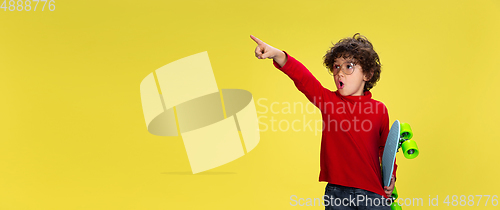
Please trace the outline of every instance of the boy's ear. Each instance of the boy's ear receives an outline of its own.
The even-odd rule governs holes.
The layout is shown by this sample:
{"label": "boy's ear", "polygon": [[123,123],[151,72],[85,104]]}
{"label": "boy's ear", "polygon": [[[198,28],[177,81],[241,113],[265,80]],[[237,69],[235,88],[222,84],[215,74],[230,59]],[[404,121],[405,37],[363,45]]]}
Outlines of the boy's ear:
{"label": "boy's ear", "polygon": [[372,77],[373,76],[373,72],[371,72],[367,74],[364,74],[363,80],[365,81],[369,81]]}

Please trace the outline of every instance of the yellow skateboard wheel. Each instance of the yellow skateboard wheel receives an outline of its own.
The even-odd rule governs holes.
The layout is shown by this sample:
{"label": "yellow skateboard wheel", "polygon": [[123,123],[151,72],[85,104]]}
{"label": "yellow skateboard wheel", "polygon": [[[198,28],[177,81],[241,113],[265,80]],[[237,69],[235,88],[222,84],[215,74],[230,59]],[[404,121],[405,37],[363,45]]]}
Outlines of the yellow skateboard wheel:
{"label": "yellow skateboard wheel", "polygon": [[400,207],[396,201],[395,201],[391,204],[390,208],[391,206],[391,210],[402,210],[401,205]]}
{"label": "yellow skateboard wheel", "polygon": [[410,159],[412,159],[418,156],[419,154],[419,150],[417,145],[415,141],[411,140],[407,140],[402,143],[402,148],[405,158]]}
{"label": "yellow skateboard wheel", "polygon": [[397,189],[395,186],[394,189],[391,195],[391,198],[392,196],[395,200],[396,199],[398,198],[398,194]]}
{"label": "yellow skateboard wheel", "polygon": [[404,139],[410,140],[413,136],[413,133],[411,128],[409,124],[407,123],[401,123],[400,136]]}

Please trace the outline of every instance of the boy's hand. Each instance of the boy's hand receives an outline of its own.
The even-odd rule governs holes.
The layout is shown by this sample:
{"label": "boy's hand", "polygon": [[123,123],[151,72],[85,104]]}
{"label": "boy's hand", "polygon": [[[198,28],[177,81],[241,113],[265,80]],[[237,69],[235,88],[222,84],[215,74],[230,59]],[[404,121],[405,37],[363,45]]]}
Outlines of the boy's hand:
{"label": "boy's hand", "polygon": [[384,186],[384,189],[387,196],[388,197],[390,198],[394,189],[395,181],[394,175],[393,177],[392,175],[390,186],[386,187],[388,186]]}
{"label": "boy's hand", "polygon": [[280,50],[269,45],[252,35],[249,36],[258,44],[258,45],[255,50],[255,56],[259,59],[264,59],[268,58],[273,59],[282,67],[284,66],[287,60],[285,53]]}

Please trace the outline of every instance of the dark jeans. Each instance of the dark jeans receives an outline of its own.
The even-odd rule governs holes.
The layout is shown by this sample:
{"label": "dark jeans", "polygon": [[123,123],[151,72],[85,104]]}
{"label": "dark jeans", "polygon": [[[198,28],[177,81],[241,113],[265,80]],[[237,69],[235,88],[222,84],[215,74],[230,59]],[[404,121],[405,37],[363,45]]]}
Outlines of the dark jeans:
{"label": "dark jeans", "polygon": [[392,208],[390,208],[391,200],[387,199],[382,196],[372,192],[361,189],[336,185],[328,183],[325,190],[325,194],[323,198],[325,206],[325,210],[337,210],[360,209],[367,209],[388,210]]}

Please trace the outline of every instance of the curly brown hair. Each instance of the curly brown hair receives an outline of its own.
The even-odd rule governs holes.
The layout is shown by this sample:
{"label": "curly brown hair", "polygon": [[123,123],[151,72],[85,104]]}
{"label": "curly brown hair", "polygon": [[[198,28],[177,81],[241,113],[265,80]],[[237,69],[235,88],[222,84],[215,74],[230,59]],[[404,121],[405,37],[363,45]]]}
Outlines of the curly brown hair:
{"label": "curly brown hair", "polygon": [[356,64],[360,64],[363,70],[364,75],[368,75],[369,81],[365,81],[364,91],[367,91],[374,87],[379,80],[380,80],[381,66],[380,60],[378,55],[375,51],[372,44],[366,37],[361,35],[360,33],[356,33],[352,38],[346,38],[342,39],[331,47],[327,52],[324,57],[324,65],[331,71],[332,71],[335,60],[336,59],[341,57],[345,59],[353,59]]}

